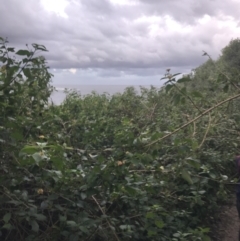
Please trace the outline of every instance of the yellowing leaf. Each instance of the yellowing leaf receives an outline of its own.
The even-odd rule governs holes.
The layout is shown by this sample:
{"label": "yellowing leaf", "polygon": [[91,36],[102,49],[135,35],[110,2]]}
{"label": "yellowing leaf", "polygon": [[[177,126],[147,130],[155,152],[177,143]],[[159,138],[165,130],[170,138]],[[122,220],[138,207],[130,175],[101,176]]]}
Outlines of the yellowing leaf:
{"label": "yellowing leaf", "polygon": [[125,164],[126,161],[124,160],[122,161],[117,161],[117,166],[121,166]]}
{"label": "yellowing leaf", "polygon": [[39,189],[38,188],[37,193],[41,195],[41,193],[42,195],[44,191],[43,190],[43,189]]}

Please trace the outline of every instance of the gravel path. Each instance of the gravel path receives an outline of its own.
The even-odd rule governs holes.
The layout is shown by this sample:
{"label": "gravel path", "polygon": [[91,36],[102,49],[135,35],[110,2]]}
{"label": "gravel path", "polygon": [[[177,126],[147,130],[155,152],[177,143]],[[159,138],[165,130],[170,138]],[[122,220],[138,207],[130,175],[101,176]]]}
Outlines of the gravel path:
{"label": "gravel path", "polygon": [[237,213],[237,211],[235,203],[235,197],[233,197],[232,200],[232,202],[225,206],[224,206],[220,215],[218,223],[218,227],[213,231],[214,235],[212,236],[214,236],[213,240],[216,241],[239,241],[238,237],[238,233],[240,225],[240,222]]}

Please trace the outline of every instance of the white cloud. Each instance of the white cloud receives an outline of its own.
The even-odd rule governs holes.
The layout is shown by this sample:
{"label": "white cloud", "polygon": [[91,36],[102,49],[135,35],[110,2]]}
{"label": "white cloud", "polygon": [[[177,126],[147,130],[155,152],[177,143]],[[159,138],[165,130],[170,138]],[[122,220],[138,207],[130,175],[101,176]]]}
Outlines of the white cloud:
{"label": "white cloud", "polygon": [[112,4],[117,5],[121,5],[119,6],[126,5],[133,6],[138,4],[138,1],[128,0],[109,0]]}
{"label": "white cloud", "polygon": [[77,71],[77,69],[72,68],[68,70],[70,71],[68,72],[72,72],[70,73],[75,74]]}
{"label": "white cloud", "polygon": [[67,0],[41,0],[41,3],[46,10],[50,12],[53,12],[62,17],[67,18],[68,18],[68,15],[65,13],[65,9],[69,3]]}

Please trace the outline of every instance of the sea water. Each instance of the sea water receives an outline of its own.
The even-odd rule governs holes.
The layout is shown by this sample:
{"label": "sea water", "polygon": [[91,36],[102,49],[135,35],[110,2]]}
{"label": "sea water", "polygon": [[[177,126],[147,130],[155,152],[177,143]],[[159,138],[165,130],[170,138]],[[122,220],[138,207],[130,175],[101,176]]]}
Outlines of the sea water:
{"label": "sea water", "polygon": [[[123,93],[124,91],[127,87],[132,87],[129,85],[80,85],[76,86],[70,85],[62,85],[58,86],[55,86],[55,90],[56,89],[52,94],[50,100],[51,101],[55,104],[58,105],[62,103],[66,96],[66,94],[64,92],[65,89],[71,90],[71,89],[81,93],[82,96],[89,94],[94,91],[95,92],[98,94],[108,93],[108,94],[112,95],[118,93]],[[137,92],[140,92],[140,87],[139,85],[135,85],[133,86]],[[143,85],[142,87],[146,88],[150,88],[152,86],[148,85]],[[160,85],[159,86],[155,86],[153,87],[159,88],[162,86]]]}

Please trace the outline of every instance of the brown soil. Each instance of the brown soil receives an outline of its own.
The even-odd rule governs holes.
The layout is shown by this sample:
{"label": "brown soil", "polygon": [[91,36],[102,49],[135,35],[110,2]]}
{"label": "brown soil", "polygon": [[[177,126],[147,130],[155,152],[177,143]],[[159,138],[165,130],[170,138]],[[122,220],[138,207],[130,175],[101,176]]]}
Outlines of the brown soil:
{"label": "brown soil", "polygon": [[219,216],[219,220],[217,220],[217,224],[215,228],[213,230],[212,240],[217,241],[239,241],[238,236],[238,235],[240,224],[236,207],[235,202],[236,204],[235,197],[233,197],[231,201],[222,208],[222,211]]}

